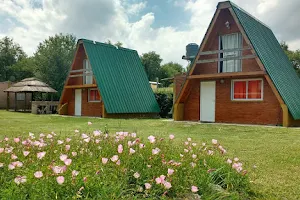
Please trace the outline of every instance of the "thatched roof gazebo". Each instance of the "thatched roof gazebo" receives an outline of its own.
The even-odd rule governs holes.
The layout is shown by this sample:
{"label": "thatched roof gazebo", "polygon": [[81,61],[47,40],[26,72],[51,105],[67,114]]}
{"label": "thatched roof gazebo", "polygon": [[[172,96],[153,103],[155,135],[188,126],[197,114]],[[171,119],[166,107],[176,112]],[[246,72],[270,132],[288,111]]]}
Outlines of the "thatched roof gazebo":
{"label": "thatched roof gazebo", "polygon": [[[33,94],[36,93],[56,93],[57,91],[52,88],[47,84],[35,78],[28,78],[21,80],[21,81],[14,84],[10,87],[3,92],[7,92],[7,99],[8,97],[7,106],[8,110],[9,108],[9,93],[15,93],[15,111],[17,111],[17,93],[25,93],[24,104],[24,112],[26,109],[26,95],[27,93],[31,93],[31,99],[32,97],[33,98]],[[32,101],[33,99],[32,99],[30,100]]]}

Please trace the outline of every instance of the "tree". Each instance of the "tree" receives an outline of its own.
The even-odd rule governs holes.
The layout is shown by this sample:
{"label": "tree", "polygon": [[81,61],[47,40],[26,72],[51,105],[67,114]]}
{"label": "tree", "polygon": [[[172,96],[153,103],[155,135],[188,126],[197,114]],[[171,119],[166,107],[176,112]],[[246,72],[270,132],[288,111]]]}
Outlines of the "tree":
{"label": "tree", "polygon": [[14,80],[11,81],[19,81],[25,78],[33,77],[35,76],[36,68],[36,64],[34,58],[35,57],[27,57],[29,58],[24,58],[19,61],[10,67],[13,72],[14,76]]}
{"label": "tree", "polygon": [[161,56],[155,53],[157,52],[152,51],[147,53],[142,54],[141,59],[142,64],[144,67],[149,80],[151,81],[155,81],[157,80],[155,79],[160,77],[160,65],[162,61],[163,60],[159,57]]}
{"label": "tree", "polygon": [[36,77],[40,79],[45,82],[58,91],[58,94],[56,94],[55,99],[59,99],[64,86],[64,81],[66,80],[68,72],[70,68],[74,54],[76,46],[76,39],[74,35],[68,34],[65,35],[61,34],[57,34],[54,36],[50,37],[38,45],[37,51],[34,55],[37,68],[36,71]]}
{"label": "tree", "polygon": [[290,50],[287,44],[285,43],[287,42],[282,42],[281,45],[282,48],[286,54],[293,65],[299,77],[300,77],[300,51],[299,49],[295,51]]}
{"label": "tree", "polygon": [[118,47],[118,48],[123,46],[123,43],[119,41],[118,42],[114,44],[109,40],[105,43],[108,44],[113,45],[117,47]]}
{"label": "tree", "polygon": [[[177,63],[172,62],[168,62],[170,63],[167,63],[161,66],[160,72],[161,71],[160,75],[160,79],[166,78],[170,78],[173,77],[177,74],[184,72],[184,70],[183,66]],[[166,87],[170,85],[172,83],[169,81],[164,81],[163,84],[164,87]]]}
{"label": "tree", "polygon": [[14,81],[15,79],[13,70],[11,69],[12,65],[13,65],[22,59],[26,57],[25,53],[22,49],[19,44],[13,42],[13,39],[12,39],[8,37],[5,37],[0,40],[0,81],[5,81],[9,80]]}

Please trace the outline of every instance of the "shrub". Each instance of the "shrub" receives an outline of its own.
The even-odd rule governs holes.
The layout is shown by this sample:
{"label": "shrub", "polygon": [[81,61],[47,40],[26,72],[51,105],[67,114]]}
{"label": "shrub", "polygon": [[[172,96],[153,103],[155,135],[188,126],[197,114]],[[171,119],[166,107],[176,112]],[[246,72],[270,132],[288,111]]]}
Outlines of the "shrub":
{"label": "shrub", "polygon": [[173,104],[173,94],[172,90],[156,90],[158,91],[153,91],[155,92],[155,96],[160,108],[161,112],[159,113],[162,118],[170,117],[171,115],[168,113],[171,111]]}
{"label": "shrub", "polygon": [[90,134],[80,134],[77,130],[67,138],[61,138],[54,133],[37,135],[31,134],[26,138],[19,137],[14,139],[6,138],[0,143],[0,199],[113,199],[158,199],[163,198],[226,199],[244,199],[249,197],[249,182],[246,173],[238,159],[231,160],[226,158],[226,150],[214,139],[210,145],[193,141],[189,138],[185,141],[181,141],[172,135],[168,138],[150,136],[145,140],[138,138],[135,133],[119,132],[113,135],[104,134],[100,131],[95,131]]}

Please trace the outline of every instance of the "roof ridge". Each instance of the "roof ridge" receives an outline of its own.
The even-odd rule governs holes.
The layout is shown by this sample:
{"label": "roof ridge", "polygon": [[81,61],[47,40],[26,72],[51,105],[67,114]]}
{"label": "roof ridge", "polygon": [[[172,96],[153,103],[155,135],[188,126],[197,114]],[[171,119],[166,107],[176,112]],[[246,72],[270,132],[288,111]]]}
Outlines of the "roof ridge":
{"label": "roof ridge", "polygon": [[106,46],[112,48],[114,48],[120,50],[132,51],[137,52],[136,50],[123,47],[118,47],[112,44],[109,44],[105,43],[92,40],[82,38],[77,41],[83,41],[95,44]]}
{"label": "roof ridge", "polygon": [[228,1],[231,5],[232,6],[236,7],[238,9],[246,14],[250,17],[252,18],[267,28],[271,30],[271,28],[263,22],[248,12],[242,8],[231,1]]}

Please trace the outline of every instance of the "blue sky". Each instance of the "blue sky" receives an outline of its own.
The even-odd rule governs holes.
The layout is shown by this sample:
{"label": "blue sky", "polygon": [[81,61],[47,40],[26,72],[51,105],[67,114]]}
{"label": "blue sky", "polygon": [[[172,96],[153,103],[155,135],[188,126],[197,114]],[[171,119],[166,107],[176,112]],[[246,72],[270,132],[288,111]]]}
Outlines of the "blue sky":
{"label": "blue sky", "polygon": [[[200,44],[210,21],[216,9],[218,0],[0,0],[0,38],[6,36],[13,38],[15,42],[19,43],[28,55],[32,55],[36,50],[37,45],[48,37],[58,33],[69,33],[73,34],[78,38],[85,38],[102,42],[109,40],[113,42],[121,41],[125,47],[135,49],[141,54],[151,51],[156,51],[163,58],[163,63],[173,61],[185,66],[188,64],[180,58],[185,52],[185,47],[188,43],[193,42]],[[297,26],[300,16],[298,9],[300,6],[300,0],[232,0],[238,5],[266,24],[272,29],[279,41],[286,41],[292,49],[300,49],[300,26]]]}

